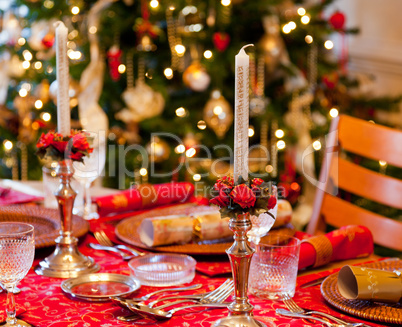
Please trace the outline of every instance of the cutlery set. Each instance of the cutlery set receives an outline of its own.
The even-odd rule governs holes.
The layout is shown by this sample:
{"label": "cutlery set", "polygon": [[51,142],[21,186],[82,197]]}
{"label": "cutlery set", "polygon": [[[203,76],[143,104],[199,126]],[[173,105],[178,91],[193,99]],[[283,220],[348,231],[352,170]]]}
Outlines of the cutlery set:
{"label": "cutlery set", "polygon": [[284,309],[276,309],[276,313],[285,316],[293,318],[307,319],[316,321],[329,327],[353,327],[364,326],[364,324],[360,323],[344,324],[332,323],[326,320],[319,318],[315,316],[303,314],[295,313],[292,312]]}
{"label": "cutlery set", "polygon": [[[224,308],[228,306],[231,302],[223,302],[234,292],[234,285],[233,280],[228,279],[216,289],[210,292],[198,294],[180,296],[170,297],[162,297],[157,300],[147,304],[143,302],[158,293],[172,291],[182,291],[195,288],[188,287],[167,289],[147,294],[146,296],[134,299],[129,299],[118,297],[111,297],[112,300],[122,306],[134,312],[134,314],[127,316],[120,316],[116,319],[123,321],[135,321],[143,318],[144,316],[151,317],[158,319],[170,319],[176,312],[190,308],[199,307]],[[153,307],[154,303],[165,301],[169,299],[177,299],[179,298],[183,299],[176,301],[167,303],[154,308]],[[194,304],[188,304],[184,306],[177,307],[167,311],[161,310],[174,305],[187,302],[194,302]],[[140,302],[135,301],[140,299]]]}
{"label": "cutlery set", "polygon": [[[132,259],[133,258],[138,256],[139,255],[134,252],[130,251],[124,251],[116,246],[107,246],[94,243],[88,243],[88,247],[92,248],[93,249],[107,251],[115,253],[119,255],[124,261],[128,261]],[[126,253],[128,252],[132,254],[130,254]]]}
{"label": "cutlery set", "polygon": [[305,309],[301,308],[292,298],[285,294],[282,298],[283,302],[289,311],[282,309],[278,309],[275,311],[279,314],[286,316],[298,317],[302,316],[306,319],[316,318],[312,315],[317,315],[328,319],[333,321],[339,325],[337,326],[354,326],[369,327],[368,325],[361,323],[357,323],[349,321],[343,320],[339,318],[324,312],[317,311]]}
{"label": "cutlery set", "polygon": [[116,249],[122,250],[124,254],[124,251],[128,251],[130,253],[134,256],[141,256],[145,255],[145,253],[133,248],[126,245],[114,245],[114,244],[103,230],[99,230],[101,231],[96,231],[93,233],[95,238],[99,243],[101,245],[109,247],[112,247]]}
{"label": "cutlery set", "polygon": [[[234,281],[228,278],[224,283],[214,290],[210,292],[193,294],[169,296],[169,295],[160,297],[146,304],[145,301],[158,294],[164,293],[194,290],[201,288],[203,284],[196,284],[185,287],[181,287],[162,289],[137,298],[111,297],[112,301],[134,313],[127,316],[118,316],[117,319],[122,321],[129,322],[136,321],[145,317],[152,317],[159,320],[170,319],[176,312],[190,308],[199,307],[224,308],[228,306],[231,302],[223,302],[234,292]],[[282,309],[276,309],[276,313],[280,315],[292,318],[306,319],[320,323],[328,327],[371,327],[366,324],[347,321],[323,312],[301,308],[291,297],[284,295],[282,299],[288,310]],[[123,260],[128,261],[135,257],[144,255],[144,253],[124,245],[114,245],[104,232],[103,231],[93,233],[100,244],[89,243],[88,246],[97,250],[106,250],[118,254]],[[299,286],[303,288],[319,285],[328,276],[324,276]],[[193,304],[188,304],[184,306],[176,307],[167,311],[163,310],[164,309],[181,303],[194,302]],[[170,302],[154,307],[157,303],[175,299],[177,301]],[[324,318],[316,317],[319,316]]]}

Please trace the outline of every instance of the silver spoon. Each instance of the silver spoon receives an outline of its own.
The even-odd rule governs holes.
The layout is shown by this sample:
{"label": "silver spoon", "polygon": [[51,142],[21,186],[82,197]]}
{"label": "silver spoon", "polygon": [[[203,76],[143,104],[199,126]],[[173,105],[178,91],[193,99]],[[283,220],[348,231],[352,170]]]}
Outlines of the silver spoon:
{"label": "silver spoon", "polygon": [[190,308],[199,307],[208,307],[219,308],[217,307],[226,308],[231,303],[227,302],[225,303],[215,303],[193,304],[175,308],[168,311],[165,311],[161,309],[155,308],[151,308],[144,304],[139,303],[135,304],[129,305],[129,310],[136,312],[141,315],[145,315],[157,318],[158,319],[169,319],[178,311]]}
{"label": "silver spoon", "polygon": [[[135,321],[141,319],[142,317],[143,316],[138,313],[136,313],[126,316],[118,316],[117,319],[121,321],[127,321],[125,322]],[[158,306],[157,309],[163,309],[170,306],[182,303],[196,301],[194,302],[198,302],[198,300],[195,300],[187,299],[185,300],[179,300],[174,302],[170,302],[163,305]],[[129,309],[131,308],[130,304],[129,304],[126,302],[120,302],[123,306]],[[112,300],[116,300],[114,297]]]}

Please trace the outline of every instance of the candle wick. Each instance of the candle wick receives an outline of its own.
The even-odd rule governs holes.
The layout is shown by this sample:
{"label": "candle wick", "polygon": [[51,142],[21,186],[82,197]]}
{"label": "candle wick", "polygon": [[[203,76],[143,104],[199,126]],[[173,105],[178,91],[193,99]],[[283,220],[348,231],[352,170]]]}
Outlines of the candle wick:
{"label": "candle wick", "polygon": [[56,28],[62,25],[64,23],[61,21],[57,21],[52,25]]}
{"label": "candle wick", "polygon": [[245,48],[250,47],[255,45],[253,44],[248,44],[244,46],[240,49],[244,51]]}

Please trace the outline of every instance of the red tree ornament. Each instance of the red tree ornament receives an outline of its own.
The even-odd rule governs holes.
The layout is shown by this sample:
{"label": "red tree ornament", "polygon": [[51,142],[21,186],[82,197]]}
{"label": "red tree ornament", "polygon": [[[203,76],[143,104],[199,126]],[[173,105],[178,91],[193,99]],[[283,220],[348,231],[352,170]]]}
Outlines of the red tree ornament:
{"label": "red tree ornament", "polygon": [[109,72],[111,77],[113,81],[118,81],[120,78],[120,74],[118,70],[119,65],[122,63],[121,58],[122,54],[122,50],[117,46],[113,46],[108,50],[107,55],[108,62],[109,68]]}
{"label": "red tree ornament", "polygon": [[216,49],[221,52],[225,51],[228,46],[229,46],[230,42],[230,37],[228,33],[222,32],[217,32],[213,34],[213,42]]}
{"label": "red tree ornament", "polygon": [[345,16],[342,12],[338,11],[337,11],[329,18],[329,22],[333,27],[335,29],[343,29],[345,24],[345,20],[346,20]]}
{"label": "red tree ornament", "polygon": [[334,89],[337,85],[339,81],[339,74],[336,72],[332,72],[332,73],[324,75],[322,78],[322,82],[325,84],[328,89]]}
{"label": "red tree ornament", "polygon": [[50,49],[53,45],[55,40],[55,36],[52,34],[47,34],[43,37],[42,41],[41,41],[44,46],[48,49]]}

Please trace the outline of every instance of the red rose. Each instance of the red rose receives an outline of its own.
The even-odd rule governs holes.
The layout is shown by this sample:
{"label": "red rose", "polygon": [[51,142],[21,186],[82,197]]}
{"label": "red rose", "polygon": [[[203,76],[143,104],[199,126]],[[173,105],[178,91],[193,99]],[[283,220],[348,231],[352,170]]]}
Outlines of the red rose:
{"label": "red rose", "polygon": [[259,178],[254,178],[252,181],[252,186],[260,186],[264,181],[263,179]]}
{"label": "red rose", "polygon": [[52,132],[48,132],[47,134],[42,133],[42,134],[39,139],[36,146],[38,147],[36,148],[46,148],[52,144],[54,138],[54,134]]}
{"label": "red rose", "polygon": [[256,197],[254,193],[248,186],[244,184],[240,184],[240,185],[235,186],[230,195],[235,203],[239,204],[242,208],[250,207],[254,206],[256,199]]}
{"label": "red rose", "polygon": [[64,153],[67,147],[68,143],[67,141],[60,141],[62,140],[56,141],[54,139],[51,145],[55,148],[61,153]]}
{"label": "red rose", "polygon": [[216,205],[220,207],[225,207],[226,205],[222,198],[219,196],[217,196],[215,197],[210,200],[210,204]]}
{"label": "red rose", "polygon": [[222,189],[223,188],[228,188],[232,189],[234,185],[234,181],[232,177],[226,176],[225,176],[220,179],[218,179],[214,186],[214,189],[218,191]]}
{"label": "red rose", "polygon": [[230,197],[229,195],[231,191],[231,189],[225,186],[219,190],[219,195],[210,200],[210,203],[223,207],[227,206],[230,202]]}
{"label": "red rose", "polygon": [[272,195],[268,198],[267,204],[267,208],[268,210],[272,209],[276,206],[277,202],[277,200],[276,196]]}
{"label": "red rose", "polygon": [[86,135],[82,133],[78,133],[80,134],[75,134],[72,138],[73,141],[72,146],[75,149],[82,151],[88,150],[89,153],[91,153],[93,149],[91,148],[90,148]]}
{"label": "red rose", "polygon": [[80,152],[75,152],[77,153],[71,153],[69,157],[70,157],[70,159],[77,161],[82,161],[82,159],[84,155],[84,154]]}

